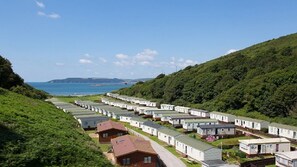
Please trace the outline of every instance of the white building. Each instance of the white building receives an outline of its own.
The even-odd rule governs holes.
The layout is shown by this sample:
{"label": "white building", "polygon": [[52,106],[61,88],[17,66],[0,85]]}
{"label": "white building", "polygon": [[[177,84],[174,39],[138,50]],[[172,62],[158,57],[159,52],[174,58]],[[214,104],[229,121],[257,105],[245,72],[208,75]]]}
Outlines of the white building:
{"label": "white building", "polygon": [[180,116],[171,116],[170,120],[169,118],[169,123],[173,125],[173,127],[182,127],[182,121],[185,120],[201,119],[201,117],[189,115],[184,116],[182,115]]}
{"label": "white building", "polygon": [[176,142],[175,147],[178,152],[180,152],[188,157],[188,158],[193,159],[196,161],[216,160],[221,160],[222,154],[222,150],[203,142],[189,137],[185,135],[181,135],[176,137]]}
{"label": "white building", "polygon": [[158,129],[163,128],[162,126],[151,121],[147,121],[143,123],[142,126],[142,131],[143,131],[151,135],[157,136],[158,134]]}
{"label": "white building", "polygon": [[234,115],[220,112],[212,111],[214,112],[210,112],[210,117],[211,119],[215,119],[221,122],[230,123],[234,123],[235,121],[236,116]]}
{"label": "white building", "polygon": [[244,152],[248,155],[267,154],[273,154],[277,152],[283,152],[290,151],[290,142],[288,139],[284,138],[266,138],[262,139],[255,139],[239,140],[239,149]]}
{"label": "white building", "polygon": [[285,137],[291,139],[297,140],[297,127],[293,126],[286,125],[282,124],[274,123],[270,123],[268,129],[268,133],[274,135],[282,137]]}
{"label": "white building", "polygon": [[193,120],[183,120],[182,122],[183,126],[183,130],[184,129],[187,131],[192,131],[197,129],[197,127],[199,127],[201,125],[211,125],[218,124],[218,121],[213,119],[197,119]]}
{"label": "white building", "polygon": [[175,146],[175,140],[177,136],[182,135],[182,134],[178,132],[164,127],[165,128],[162,128],[158,129],[158,139],[163,141],[167,143],[169,145]]}
{"label": "white building", "polygon": [[128,114],[119,114],[119,119],[121,122],[125,122],[130,123],[131,119],[131,118],[135,117],[135,115],[130,113],[126,113]]}
{"label": "white building", "polygon": [[277,152],[275,155],[275,165],[278,167],[297,167],[297,151],[292,151],[290,152]]}
{"label": "white building", "polygon": [[142,125],[145,121],[146,123],[146,120],[140,117],[132,117],[130,120],[130,125],[138,128],[142,128]]}
{"label": "white building", "polygon": [[268,128],[269,122],[262,120],[249,118],[247,117],[238,117],[240,116],[236,117],[235,121],[235,125],[240,127],[249,129],[254,130],[260,130],[264,128]]}
{"label": "white building", "polygon": [[197,133],[203,137],[212,136],[222,137],[227,136],[234,136],[236,133],[236,128],[234,124],[217,124],[213,125],[200,125],[197,129]]}
{"label": "white building", "polygon": [[162,114],[161,118],[161,122],[170,122],[168,121],[172,118],[170,117],[179,116],[188,116],[188,114],[179,113],[176,113],[172,114]]}
{"label": "white building", "polygon": [[175,106],[174,109],[175,111],[183,113],[189,114],[190,108],[189,107],[179,106]]}
{"label": "white building", "polygon": [[204,117],[205,118],[210,116],[210,113],[208,111],[199,109],[190,109],[190,111],[189,111],[191,115],[199,116],[200,117]]}
{"label": "white building", "polygon": [[161,109],[166,110],[174,110],[174,107],[176,106],[169,104],[161,104],[160,107]]}
{"label": "white building", "polygon": [[75,116],[75,117],[83,129],[92,129],[96,128],[98,123],[103,122],[109,120],[109,118],[104,116],[94,115],[77,115],[79,116]]}

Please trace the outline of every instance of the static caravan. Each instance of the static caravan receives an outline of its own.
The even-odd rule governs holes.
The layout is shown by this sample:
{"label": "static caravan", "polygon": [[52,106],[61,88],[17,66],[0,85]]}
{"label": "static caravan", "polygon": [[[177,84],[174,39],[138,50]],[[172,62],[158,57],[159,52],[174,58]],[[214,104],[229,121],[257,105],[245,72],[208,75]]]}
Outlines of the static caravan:
{"label": "static caravan", "polygon": [[187,130],[185,131],[190,131],[197,130],[197,126],[198,127],[202,125],[209,125],[218,124],[218,121],[213,119],[197,119],[193,120],[183,120],[182,123],[183,125],[183,129]]}
{"label": "static caravan", "polygon": [[184,120],[188,120],[201,119],[201,117],[189,115],[184,116],[180,115],[182,116],[171,116],[170,120],[169,118],[169,123],[173,125],[173,127],[182,127],[182,121]]}
{"label": "static caravan", "polygon": [[297,127],[293,126],[286,125],[282,124],[274,123],[270,123],[268,129],[268,133],[274,135],[284,137],[295,140],[297,140]]}
{"label": "static caravan", "polygon": [[151,121],[147,121],[143,123],[142,126],[142,131],[143,131],[151,135],[157,136],[158,134],[158,129],[163,128],[162,126]]}
{"label": "static caravan", "polygon": [[290,152],[277,152],[275,155],[275,165],[278,167],[297,167],[297,151],[292,151]]}
{"label": "static caravan", "polygon": [[127,105],[127,110],[129,111],[133,111],[137,106],[136,105],[128,104]]}
{"label": "static caravan", "polygon": [[190,108],[189,107],[179,106],[175,106],[174,110],[178,112],[183,113],[189,114]]}
{"label": "static caravan", "polygon": [[119,114],[119,119],[121,122],[125,122],[130,123],[131,119],[131,118],[135,117],[135,115],[130,113],[121,113],[123,114]]}
{"label": "static caravan", "polygon": [[249,129],[254,130],[260,130],[264,128],[268,128],[269,122],[257,119],[247,118],[249,117],[236,117],[235,121],[235,125],[240,127]]}
{"label": "static caravan", "polygon": [[174,112],[169,110],[165,110],[154,108],[146,108],[145,110],[144,108],[143,114],[147,117],[152,117],[154,112],[172,112],[170,113]]}
{"label": "static caravan", "polygon": [[176,137],[175,146],[176,150],[187,156],[187,157],[196,161],[200,161],[215,160],[221,160],[222,154],[222,153],[221,149],[219,149],[213,146],[198,140],[192,138],[185,135],[181,135]]}
{"label": "static caravan", "polygon": [[106,121],[109,119],[108,117],[96,115],[78,115],[80,116],[75,116],[75,117],[80,124],[83,129],[95,129],[98,123]]}
{"label": "static caravan", "polygon": [[190,111],[189,111],[191,115],[199,116],[200,117],[209,118],[210,114],[209,115],[209,111],[198,109],[190,109]]}
{"label": "static caravan", "polygon": [[175,138],[180,135],[182,135],[181,133],[170,129],[163,127],[165,128],[160,128],[158,131],[158,139],[163,141],[167,143],[169,145],[175,146]]}
{"label": "static caravan", "polygon": [[212,111],[214,112],[210,112],[210,117],[211,119],[215,119],[219,121],[219,122],[228,123],[234,123],[235,121],[236,116],[234,115],[220,112]]}
{"label": "static caravan", "polygon": [[204,138],[208,136],[215,136],[219,137],[230,136],[234,136],[236,133],[236,128],[234,124],[216,124],[214,125],[200,125],[197,129],[197,133]]}
{"label": "static caravan", "polygon": [[262,139],[253,139],[243,140],[239,140],[239,149],[249,155],[269,154],[273,154],[277,152],[281,152],[290,151],[290,142],[288,139],[284,138],[266,138]]}
{"label": "static caravan", "polygon": [[[121,116],[122,116],[126,117],[124,116],[129,117],[130,120],[131,116],[134,116],[134,114],[130,112],[126,111],[121,112],[117,111],[113,112],[112,113],[112,118],[115,119],[120,120]],[[125,120],[125,119],[126,118],[122,119]]]}
{"label": "static caravan", "polygon": [[174,107],[176,106],[169,104],[161,104],[160,107],[161,109],[166,110],[174,110]]}
{"label": "static caravan", "polygon": [[130,125],[138,128],[142,128],[142,124],[148,120],[146,120],[140,117],[132,117],[130,120]]}
{"label": "static caravan", "polygon": [[70,114],[74,116],[83,115],[95,115],[96,113],[97,112],[87,111],[83,112],[77,111],[79,112],[69,112]]}
{"label": "static caravan", "polygon": [[161,119],[160,118],[161,122],[170,122],[168,121],[172,118],[170,117],[177,116],[188,116],[188,114],[178,113],[174,114],[162,114]]}
{"label": "static caravan", "polygon": [[167,110],[163,111],[154,111],[152,116],[153,120],[161,120],[162,115],[165,114],[178,114],[178,112]]}
{"label": "static caravan", "polygon": [[151,107],[147,107],[139,106],[136,108],[136,112],[140,115],[143,115],[144,113],[144,111],[149,110],[160,110],[157,108]]}

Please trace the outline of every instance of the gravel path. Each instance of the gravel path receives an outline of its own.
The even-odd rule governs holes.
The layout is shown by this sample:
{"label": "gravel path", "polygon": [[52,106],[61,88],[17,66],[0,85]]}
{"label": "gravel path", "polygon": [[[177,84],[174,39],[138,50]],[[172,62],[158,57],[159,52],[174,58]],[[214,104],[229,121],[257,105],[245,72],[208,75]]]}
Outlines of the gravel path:
{"label": "gravel path", "polygon": [[156,142],[152,140],[146,136],[143,135],[131,129],[129,129],[130,132],[139,136],[143,137],[145,139],[150,141],[152,146],[159,156],[160,158],[164,163],[167,167],[186,167],[186,166],[181,160],[166,149],[162,146],[160,145]]}

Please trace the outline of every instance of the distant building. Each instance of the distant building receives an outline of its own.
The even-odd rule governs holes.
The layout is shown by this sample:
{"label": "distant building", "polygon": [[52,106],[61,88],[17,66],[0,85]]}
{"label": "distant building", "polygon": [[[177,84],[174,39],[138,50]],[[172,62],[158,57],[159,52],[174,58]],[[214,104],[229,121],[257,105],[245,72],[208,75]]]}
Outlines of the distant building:
{"label": "distant building", "polygon": [[182,121],[185,120],[201,119],[202,118],[198,116],[186,115],[188,116],[184,116],[180,115],[182,116],[171,116],[170,120],[169,118],[169,123],[173,125],[173,127],[182,127]]}
{"label": "distant building", "polygon": [[268,154],[273,154],[277,152],[283,152],[290,151],[290,141],[285,138],[265,138],[263,139],[255,139],[239,140],[240,146],[239,144],[239,149],[244,152],[248,155]]}
{"label": "distant building", "polygon": [[142,124],[148,120],[146,120],[140,117],[132,117],[130,120],[130,125],[138,128],[142,128]]}
{"label": "distant building", "polygon": [[166,110],[174,110],[174,107],[176,106],[169,104],[161,104],[160,107],[161,109]]}
{"label": "distant building", "polygon": [[198,127],[202,125],[209,125],[218,124],[218,121],[214,119],[197,119],[193,120],[184,120],[182,121],[183,127],[183,129],[187,130],[185,131],[190,131],[197,130],[197,126]]}
{"label": "distant building", "polygon": [[80,124],[83,129],[94,129],[96,128],[98,123],[103,122],[109,120],[109,118],[105,116],[95,115],[76,115],[75,117]]}
{"label": "distant building", "polygon": [[181,136],[176,137],[176,142],[175,146],[176,150],[189,158],[196,160],[194,161],[198,161],[217,160],[221,160],[222,156],[222,152],[221,149],[219,149],[213,146],[203,142],[189,137],[185,135],[181,135]]}
{"label": "distant building", "polygon": [[151,121],[147,121],[143,123],[142,126],[142,131],[143,131],[149,134],[156,136],[158,135],[158,129],[163,128],[162,126]]}
{"label": "distant building", "polygon": [[143,167],[156,167],[158,163],[158,156],[157,154],[152,147],[149,141],[147,141],[139,137],[127,135],[126,135],[112,139],[111,140],[112,150],[115,157],[116,162],[121,166],[125,166],[132,167],[136,166]]}
{"label": "distant building", "polygon": [[275,123],[271,123],[270,125],[269,123],[268,133],[274,135],[284,137],[295,140],[297,140],[297,127],[293,126],[286,125],[282,124]]}
{"label": "distant building", "polygon": [[235,121],[235,125],[240,127],[249,129],[254,130],[260,130],[264,128],[268,128],[269,122],[262,120],[249,118],[247,117],[243,117],[237,116],[239,117],[236,117]]}
{"label": "distant building", "polygon": [[198,109],[190,109],[190,111],[189,111],[191,115],[193,115],[206,118],[210,116],[210,115],[209,111]]}
{"label": "distant building", "polygon": [[189,114],[190,108],[189,107],[179,106],[175,106],[174,109],[175,111],[183,113]]}
{"label": "distant building", "polygon": [[211,119],[215,119],[219,121],[219,122],[230,123],[234,123],[235,121],[236,116],[234,115],[220,112],[212,111],[214,112],[210,112],[210,117]]}
{"label": "distant building", "polygon": [[236,128],[234,124],[216,124],[214,125],[200,125],[197,129],[197,133],[203,137],[201,138],[204,138],[211,135],[212,136],[222,137],[227,136],[234,136],[236,133]]}
{"label": "distant building", "polygon": [[158,129],[158,139],[165,142],[169,145],[175,146],[175,140],[177,136],[182,135],[181,133],[170,129],[163,127],[165,128],[162,128]]}
{"label": "distant building", "polygon": [[297,167],[297,151],[292,151],[290,152],[279,152],[275,153],[275,165],[278,167]]}
{"label": "distant building", "polygon": [[114,122],[110,120],[108,121],[102,122],[97,124],[97,133],[99,136],[99,141],[100,143],[104,143],[111,142],[109,141],[113,138],[127,134],[128,132],[124,126],[120,123]]}

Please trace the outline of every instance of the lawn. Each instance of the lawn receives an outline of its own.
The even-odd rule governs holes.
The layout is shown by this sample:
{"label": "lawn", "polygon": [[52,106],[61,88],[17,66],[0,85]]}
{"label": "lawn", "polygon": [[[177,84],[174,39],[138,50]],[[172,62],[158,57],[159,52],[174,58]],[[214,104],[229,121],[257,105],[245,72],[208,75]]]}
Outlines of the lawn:
{"label": "lawn", "polygon": [[253,137],[249,136],[240,136],[242,137],[228,138],[224,139],[220,139],[210,143],[208,143],[213,145],[214,146],[218,146],[216,147],[223,145],[239,145],[239,141],[237,140],[250,139],[254,139]]}

